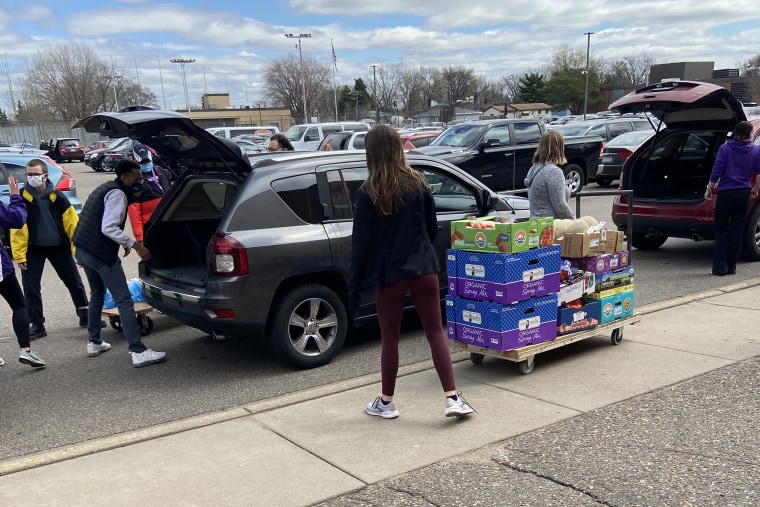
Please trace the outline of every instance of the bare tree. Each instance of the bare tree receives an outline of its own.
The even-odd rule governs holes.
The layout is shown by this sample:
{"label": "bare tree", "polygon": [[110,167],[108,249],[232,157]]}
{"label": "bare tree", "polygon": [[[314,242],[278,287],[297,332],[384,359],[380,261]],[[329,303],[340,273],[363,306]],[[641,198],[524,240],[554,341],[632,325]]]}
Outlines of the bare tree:
{"label": "bare tree", "polygon": [[[330,66],[319,62],[316,58],[303,58],[303,73],[301,69],[301,63],[299,59],[290,55],[286,57],[274,60],[264,68],[264,80],[266,84],[266,98],[270,103],[283,105],[290,108],[292,116],[296,118],[303,117],[307,119],[314,110],[319,114],[319,108],[324,106],[319,104],[320,97],[324,96],[324,89],[329,87]],[[304,90],[308,111],[304,111]]]}
{"label": "bare tree", "polygon": [[420,71],[422,79],[422,95],[425,110],[431,106],[432,101],[442,98],[441,87],[441,71],[435,67],[421,67]]}
{"label": "bare tree", "polygon": [[399,94],[402,98],[404,107],[406,112],[405,117],[409,117],[413,115],[415,111],[422,109],[427,109],[429,102],[425,102],[423,95],[424,83],[424,77],[420,67],[409,67],[401,66],[398,71],[398,88]]}

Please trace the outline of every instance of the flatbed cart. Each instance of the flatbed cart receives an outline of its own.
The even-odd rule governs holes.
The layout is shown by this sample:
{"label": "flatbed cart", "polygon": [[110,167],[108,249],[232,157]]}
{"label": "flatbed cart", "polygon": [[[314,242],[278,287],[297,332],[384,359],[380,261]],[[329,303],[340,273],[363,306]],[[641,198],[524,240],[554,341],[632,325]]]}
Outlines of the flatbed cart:
{"label": "flatbed cart", "polygon": [[623,327],[628,324],[635,324],[641,320],[641,315],[637,312],[632,315],[599,325],[591,329],[579,331],[558,336],[556,339],[502,352],[457,341],[453,342],[455,348],[470,352],[470,359],[473,364],[481,364],[485,356],[491,356],[517,363],[520,373],[527,375],[533,371],[535,355],[544,352],[611,331],[611,343],[617,346],[623,339]]}
{"label": "flatbed cart", "polygon": [[[134,303],[134,308],[137,318],[141,336],[147,336],[153,331],[153,321],[147,314],[153,311],[153,307],[145,302],[139,301]],[[112,308],[104,308],[102,311],[102,315],[108,318],[111,327],[118,332],[122,332],[122,329],[118,307]]]}

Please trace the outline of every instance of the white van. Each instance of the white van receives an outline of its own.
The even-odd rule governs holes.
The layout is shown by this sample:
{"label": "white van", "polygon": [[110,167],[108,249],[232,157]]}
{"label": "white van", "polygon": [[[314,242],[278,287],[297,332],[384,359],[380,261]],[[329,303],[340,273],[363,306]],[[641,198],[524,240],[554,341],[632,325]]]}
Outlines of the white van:
{"label": "white van", "polygon": [[265,135],[270,136],[280,132],[279,128],[275,126],[247,126],[243,127],[219,127],[207,128],[206,131],[218,137],[229,139],[241,135]]}
{"label": "white van", "polygon": [[366,131],[370,129],[369,124],[362,122],[327,122],[321,123],[302,124],[291,126],[284,134],[291,142],[295,150],[303,151],[316,148],[322,139],[329,134],[339,131]]}

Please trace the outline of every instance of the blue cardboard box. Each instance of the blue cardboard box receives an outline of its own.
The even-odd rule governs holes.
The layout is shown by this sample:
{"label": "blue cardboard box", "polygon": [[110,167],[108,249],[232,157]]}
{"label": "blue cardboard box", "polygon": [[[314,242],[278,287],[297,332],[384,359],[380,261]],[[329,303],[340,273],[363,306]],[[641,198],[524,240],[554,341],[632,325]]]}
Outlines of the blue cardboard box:
{"label": "blue cardboard box", "polygon": [[579,308],[561,306],[558,308],[557,329],[557,334],[560,335],[593,328],[597,326],[599,322],[600,312],[600,307],[598,302],[588,302]]}
{"label": "blue cardboard box", "polygon": [[557,337],[557,294],[545,295],[509,305],[502,305],[494,302],[470,300],[458,297],[455,304],[456,310],[456,339],[469,343],[499,351],[505,351],[551,340]]}
{"label": "blue cardboard box", "polygon": [[491,301],[503,304],[510,304],[536,297],[555,293],[559,291],[560,251],[558,244],[548,247],[535,249],[518,253],[506,254],[459,251],[456,256],[457,295],[465,298],[482,301]]}
{"label": "blue cardboard box", "polygon": [[617,319],[633,315],[634,309],[634,286],[631,284],[588,295],[586,300],[598,302],[600,306],[600,316],[599,323],[604,324]]}
{"label": "blue cardboard box", "polygon": [[445,308],[446,322],[447,338],[451,340],[456,340],[456,314],[455,305],[456,297],[450,295],[445,297]]}

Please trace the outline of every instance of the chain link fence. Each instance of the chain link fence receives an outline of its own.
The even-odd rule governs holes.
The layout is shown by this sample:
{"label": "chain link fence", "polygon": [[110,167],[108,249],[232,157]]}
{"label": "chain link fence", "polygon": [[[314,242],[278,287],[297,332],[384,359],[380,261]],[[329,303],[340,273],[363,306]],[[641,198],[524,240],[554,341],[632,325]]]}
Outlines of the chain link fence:
{"label": "chain link fence", "polygon": [[41,140],[47,141],[54,138],[77,138],[87,147],[93,142],[101,139],[100,135],[96,133],[86,133],[83,128],[73,129],[70,126],[75,122],[42,122],[7,126],[0,126],[0,143],[12,144],[17,143],[26,142],[35,146],[39,145]]}

